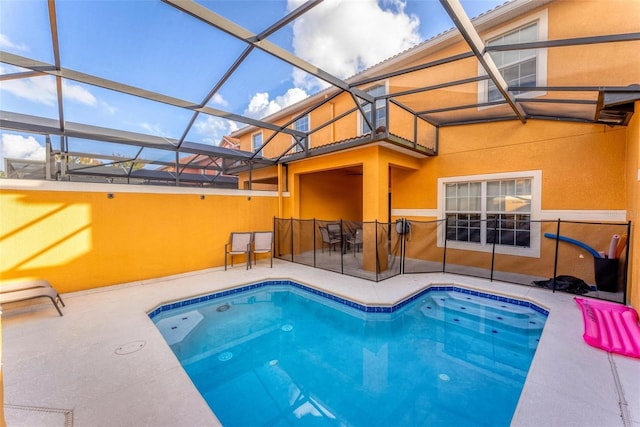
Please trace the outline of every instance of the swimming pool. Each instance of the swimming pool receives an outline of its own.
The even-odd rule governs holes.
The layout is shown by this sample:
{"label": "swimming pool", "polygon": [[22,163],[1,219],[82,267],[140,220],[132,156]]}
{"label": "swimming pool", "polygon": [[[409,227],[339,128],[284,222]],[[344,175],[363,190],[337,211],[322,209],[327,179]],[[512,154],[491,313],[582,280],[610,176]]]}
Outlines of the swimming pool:
{"label": "swimming pool", "polygon": [[453,286],[432,286],[395,306],[369,307],[289,281],[269,281],[161,306],[149,313],[195,385],[224,425],[509,425],[548,312],[530,302],[497,296]]}

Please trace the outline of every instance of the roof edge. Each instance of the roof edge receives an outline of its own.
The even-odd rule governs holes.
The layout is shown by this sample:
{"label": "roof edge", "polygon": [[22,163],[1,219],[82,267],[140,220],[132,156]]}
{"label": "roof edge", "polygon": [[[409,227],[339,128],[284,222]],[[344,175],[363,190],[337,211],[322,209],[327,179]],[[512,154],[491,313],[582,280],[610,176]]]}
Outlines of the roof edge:
{"label": "roof edge", "polygon": [[[416,56],[443,49],[463,39],[457,28],[453,27],[414,46],[360,72],[346,79],[346,83],[352,83],[363,78],[370,78],[382,73],[388,69],[403,63]],[[547,5],[556,0],[510,0],[473,18],[471,21],[478,31],[482,32],[522,15],[530,11]],[[341,90],[334,87],[329,87],[295,103],[259,120],[272,122],[309,107],[313,104]],[[259,128],[253,125],[247,125],[233,132],[229,136],[236,138]]]}

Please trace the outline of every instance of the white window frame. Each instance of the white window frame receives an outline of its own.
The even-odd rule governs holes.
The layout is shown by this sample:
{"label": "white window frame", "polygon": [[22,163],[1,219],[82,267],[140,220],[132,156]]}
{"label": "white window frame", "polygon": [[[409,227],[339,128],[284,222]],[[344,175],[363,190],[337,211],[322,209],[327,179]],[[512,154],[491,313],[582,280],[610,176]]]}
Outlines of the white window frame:
{"label": "white window frame", "polygon": [[[485,46],[488,41],[529,25],[537,21],[538,41],[544,41],[548,40],[548,11],[545,9],[537,13],[513,22],[509,25],[482,35]],[[536,86],[542,87],[547,85],[547,67],[548,61],[547,48],[540,48],[536,50]],[[478,82],[478,103],[484,103],[488,101],[488,93],[489,85],[488,80],[483,80]],[[547,95],[547,91],[529,91],[520,93],[515,97],[532,98]],[[478,65],[478,76],[485,76],[486,72],[480,63]],[[494,106],[479,107],[479,110],[496,107]]]}
{"label": "white window frame", "polygon": [[[517,179],[531,179],[531,194],[532,198],[530,208],[530,248],[495,244],[495,253],[540,258],[540,228],[542,187],[542,170],[536,170],[527,171],[487,174],[450,177],[438,179],[438,217],[446,220],[445,188],[447,184],[469,182],[482,182]],[[446,244],[447,248],[485,252],[493,252],[493,244],[486,244],[448,240]],[[438,228],[438,246],[443,247],[445,243],[446,233],[444,224]],[[484,205],[481,211],[485,220],[486,211]],[[483,185],[483,199],[485,196],[486,185]]]}
{"label": "white window frame", "polygon": [[[310,113],[306,115],[301,117],[293,123],[292,128],[295,130],[300,130],[297,127],[298,121],[304,118],[306,118],[307,119],[308,129],[304,130],[304,132],[309,132],[311,128],[311,120]],[[293,147],[292,151],[292,153],[296,153],[304,150],[297,144]],[[311,135],[307,135],[307,149],[311,147]],[[296,139],[292,135],[291,142],[292,144],[296,143]]]}
{"label": "white window frame", "polygon": [[[263,133],[261,130],[260,132],[256,132],[251,135],[251,145],[253,153],[257,152],[259,156],[263,156],[263,154],[262,150],[258,151],[258,149],[263,143]],[[257,148],[256,146],[256,142],[255,144],[256,138],[258,135],[260,138],[260,143]]]}
{"label": "white window frame", "polygon": [[[357,116],[357,129],[358,135],[362,135],[370,132],[369,131],[365,131],[364,127],[366,123],[361,112]],[[383,83],[379,83],[371,86],[363,91],[367,92],[375,88],[384,86],[384,93],[387,94],[389,93],[389,87],[388,89],[389,83],[387,79]],[[384,125],[388,127],[388,123]],[[378,123],[377,126],[381,126]]]}

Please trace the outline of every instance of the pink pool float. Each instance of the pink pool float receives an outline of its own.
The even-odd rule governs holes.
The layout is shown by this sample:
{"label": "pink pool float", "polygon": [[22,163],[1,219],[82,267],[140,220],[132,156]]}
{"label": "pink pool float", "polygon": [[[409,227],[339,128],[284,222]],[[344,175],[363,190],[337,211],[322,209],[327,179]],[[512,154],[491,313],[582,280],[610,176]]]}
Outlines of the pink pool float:
{"label": "pink pool float", "polygon": [[631,357],[640,358],[640,327],[637,313],[633,308],[618,303],[574,297],[576,302],[582,311],[585,331],[582,338],[590,345],[597,348]]}

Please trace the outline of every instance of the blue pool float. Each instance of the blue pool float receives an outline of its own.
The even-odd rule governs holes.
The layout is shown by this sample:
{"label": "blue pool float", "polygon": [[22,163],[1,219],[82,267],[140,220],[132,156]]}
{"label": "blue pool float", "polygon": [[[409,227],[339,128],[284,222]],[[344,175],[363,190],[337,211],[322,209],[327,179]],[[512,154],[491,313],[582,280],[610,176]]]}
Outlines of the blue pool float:
{"label": "blue pool float", "polygon": [[584,249],[590,253],[596,258],[602,258],[600,254],[596,250],[584,243],[574,239],[560,235],[560,236],[553,234],[549,233],[545,233],[543,236],[551,239],[555,239],[576,245]]}

